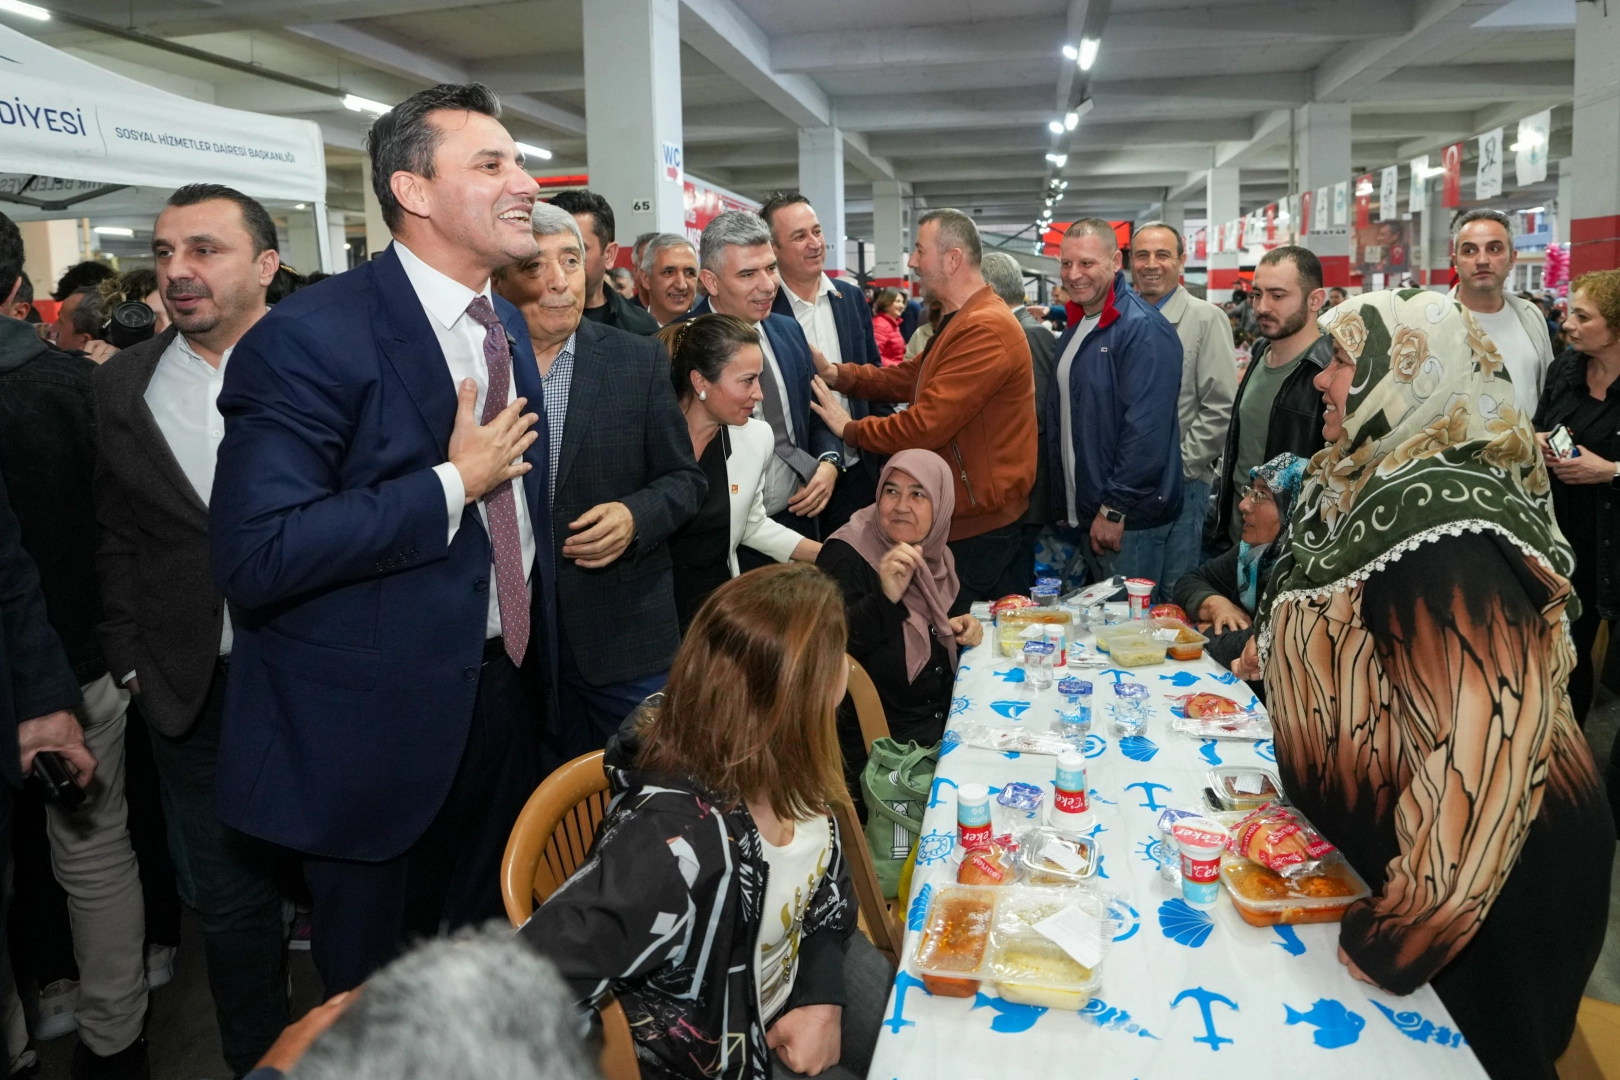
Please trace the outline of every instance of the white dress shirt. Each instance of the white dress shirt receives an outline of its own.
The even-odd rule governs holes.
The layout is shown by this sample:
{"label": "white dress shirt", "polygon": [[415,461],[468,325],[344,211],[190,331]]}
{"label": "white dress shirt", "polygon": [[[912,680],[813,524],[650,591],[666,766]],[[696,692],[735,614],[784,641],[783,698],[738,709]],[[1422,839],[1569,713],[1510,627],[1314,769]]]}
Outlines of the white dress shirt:
{"label": "white dress shirt", "polygon": [[1546,370],[1538,353],[1517,312],[1505,302],[1503,307],[1496,313],[1472,312],[1482,327],[1497,346],[1514,385],[1516,404],[1520,412],[1527,417],[1532,417],[1536,412],[1545,381]]}
{"label": "white dress shirt", "polygon": [[[803,483],[786,463],[773,452],[766,475],[765,488],[765,508],[768,515],[775,515],[785,510],[792,495]],[[782,410],[789,440],[795,437],[792,412],[786,392],[784,376],[762,324],[755,323],[753,327],[759,335],[762,351],[781,396]],[[765,414],[762,402],[755,406],[752,416],[763,421]]]}
{"label": "white dress shirt", "polygon": [[[216,404],[233,346],[225,350],[217,369],[194,350],[183,334],[178,333],[159,358],[143,397],[179,466],[205,506],[209,504],[224,423]],[[219,656],[231,655],[233,632],[228,606],[224,611]]]}
{"label": "white dress shirt", "polygon": [[[831,279],[824,273],[820,277],[814,301],[806,301],[785,285],[782,286],[790,301],[794,314],[810,344],[816,347],[831,364],[842,364],[842,350],[832,306],[838,296],[837,290]],[[847,468],[859,462],[859,450],[845,442],[842,451],[843,465]],[[842,408],[849,410],[849,400],[846,394],[832,391]]]}
{"label": "white dress shirt", "polygon": [[[478,294],[493,302],[487,281],[480,294],[426,264],[396,239],[392,243],[404,270],[422,306],[444,356],[453,392],[459,392],[459,384],[469,377],[477,383],[476,417],[482,417],[488,390],[488,367],[484,356],[485,328],[466,311]],[[448,541],[452,543],[462,521],[466,492],[457,468],[447,461],[433,468],[444,489],[448,521]],[[524,575],[532,599],[532,573],[536,547],[523,489],[522,477],[512,480]],[[486,638],[499,637],[502,632],[496,576],[490,573]],[[507,393],[507,404],[516,399],[515,365],[519,362],[514,351],[512,358],[514,369]],[[488,517],[482,498],[475,505],[488,533]]]}

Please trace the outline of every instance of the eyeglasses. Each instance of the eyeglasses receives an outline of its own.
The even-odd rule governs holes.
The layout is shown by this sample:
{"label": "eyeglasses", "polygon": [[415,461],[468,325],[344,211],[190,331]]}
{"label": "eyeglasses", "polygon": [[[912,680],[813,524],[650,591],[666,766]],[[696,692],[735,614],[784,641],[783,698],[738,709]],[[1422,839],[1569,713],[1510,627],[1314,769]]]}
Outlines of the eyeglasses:
{"label": "eyeglasses", "polygon": [[1251,485],[1240,490],[1240,498],[1258,503],[1269,500],[1273,497],[1270,491]]}

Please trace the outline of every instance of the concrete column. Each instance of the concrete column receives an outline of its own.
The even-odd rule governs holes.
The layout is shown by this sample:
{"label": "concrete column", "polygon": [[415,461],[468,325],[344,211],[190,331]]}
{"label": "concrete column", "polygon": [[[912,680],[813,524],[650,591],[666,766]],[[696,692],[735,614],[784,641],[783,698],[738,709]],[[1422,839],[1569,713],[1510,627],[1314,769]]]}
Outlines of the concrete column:
{"label": "concrete column", "polygon": [[582,5],[587,126],[586,145],[591,190],[605,197],[614,210],[618,239],[626,244],[641,233],[654,230],[685,235],[685,223],[679,17],[679,0],[594,0]]}
{"label": "concrete column", "polygon": [[[32,282],[36,300],[48,300],[60,277],[67,269],[81,260],[80,222],[76,219],[17,222],[24,246],[24,271]],[[0,293],[9,293],[11,283],[0,283]]]}
{"label": "concrete column", "polygon": [[1167,202],[1162,205],[1162,210],[1160,219],[1180,232],[1185,232],[1185,203],[1178,202]]}
{"label": "concrete column", "polygon": [[372,176],[369,160],[363,166],[363,194],[365,229],[365,241],[368,260],[375,258],[391,243],[391,234],[384,220],[379,202],[372,185]]}
{"label": "concrete column", "polygon": [[1574,173],[1570,229],[1572,278],[1589,271],[1620,267],[1620,5],[1576,4],[1573,155],[1580,168]]}
{"label": "concrete column", "polygon": [[799,159],[799,189],[806,196],[817,213],[826,243],[825,270],[831,276],[837,277],[845,268],[846,256],[844,239],[845,229],[844,152],[842,131],[836,127],[801,128],[798,133]]}
{"label": "concrete column", "polygon": [[1570,220],[1573,204],[1574,163],[1572,158],[1564,158],[1557,161],[1557,173],[1558,177],[1556,200],[1553,210],[1554,241],[1561,244],[1570,242]]}
{"label": "concrete column", "polygon": [[909,238],[907,226],[905,201],[910,193],[910,185],[899,181],[878,180],[873,182],[873,234],[875,254],[871,273],[878,287],[907,287]]}
{"label": "concrete column", "polygon": [[322,269],[315,216],[307,206],[303,209],[292,209],[287,212],[287,244],[280,253],[284,262],[301,274],[306,274]]}
{"label": "concrete column", "polygon": [[[1208,216],[1211,223],[1211,244],[1214,228],[1240,217],[1239,169],[1234,167],[1209,169],[1207,181],[1207,198]],[[1238,281],[1241,256],[1237,252],[1218,254],[1211,252],[1208,257],[1208,278],[1207,299],[1212,303],[1220,304],[1230,300],[1233,285]]]}
{"label": "concrete column", "polygon": [[1420,225],[1419,255],[1422,260],[1422,271],[1417,280],[1434,291],[1449,292],[1451,276],[1451,234],[1450,225],[1452,211],[1443,206],[1443,184],[1438,176],[1427,183]]}
{"label": "concrete column", "polygon": [[[1293,122],[1300,191],[1316,190],[1351,178],[1350,105],[1313,103],[1293,111]],[[1303,238],[1303,245],[1317,255],[1322,264],[1325,286],[1350,286],[1350,242],[1348,226],[1318,226],[1318,215],[1314,207],[1309,232]]]}

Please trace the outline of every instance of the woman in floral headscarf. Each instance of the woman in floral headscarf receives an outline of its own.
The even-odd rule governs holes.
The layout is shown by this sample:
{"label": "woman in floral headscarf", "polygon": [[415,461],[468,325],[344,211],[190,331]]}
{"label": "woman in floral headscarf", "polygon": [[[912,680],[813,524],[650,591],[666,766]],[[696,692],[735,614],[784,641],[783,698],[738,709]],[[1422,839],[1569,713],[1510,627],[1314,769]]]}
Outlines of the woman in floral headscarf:
{"label": "woman in floral headscarf", "polygon": [[1578,610],[1568,582],[1574,559],[1552,516],[1546,471],[1496,348],[1468,310],[1437,294],[1414,290],[1356,296],[1320,319],[1334,343],[1334,361],[1316,380],[1324,395],[1324,449],[1313,458],[1259,622],[1259,652],[1276,729],[1277,759],[1287,793],[1372,885],[1374,894],[1347,910],[1340,929],[1340,957],[1354,976],[1398,995],[1432,984],[1481,1063],[1495,1079],[1555,1078],[1554,1063],[1572,1035],[1579,1000],[1604,938],[1615,833],[1586,744],[1573,719],[1566,684],[1575,659],[1565,621]]}

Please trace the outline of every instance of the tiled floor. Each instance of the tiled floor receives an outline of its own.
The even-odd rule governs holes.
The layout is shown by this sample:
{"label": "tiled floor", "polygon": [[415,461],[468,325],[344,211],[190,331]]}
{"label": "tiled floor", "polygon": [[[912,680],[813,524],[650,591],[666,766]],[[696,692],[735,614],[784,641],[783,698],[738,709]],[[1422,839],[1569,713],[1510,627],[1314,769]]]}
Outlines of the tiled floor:
{"label": "tiled floor", "polygon": [[[188,913],[184,925],[185,940],[178,955],[175,981],[154,993],[148,1030],[153,1080],[228,1080],[229,1074],[220,1055],[217,1027],[207,986],[204,960],[195,920]],[[1609,929],[1604,951],[1587,989],[1589,995],[1620,1003],[1620,859],[1614,870]],[[1607,762],[1610,744],[1620,726],[1620,698],[1600,689],[1600,700],[1589,719],[1587,733],[1600,766]],[[319,983],[308,952],[294,952],[290,964],[295,1016],[307,1011],[319,998]],[[40,1080],[66,1080],[74,1040],[70,1035],[42,1046]]]}

